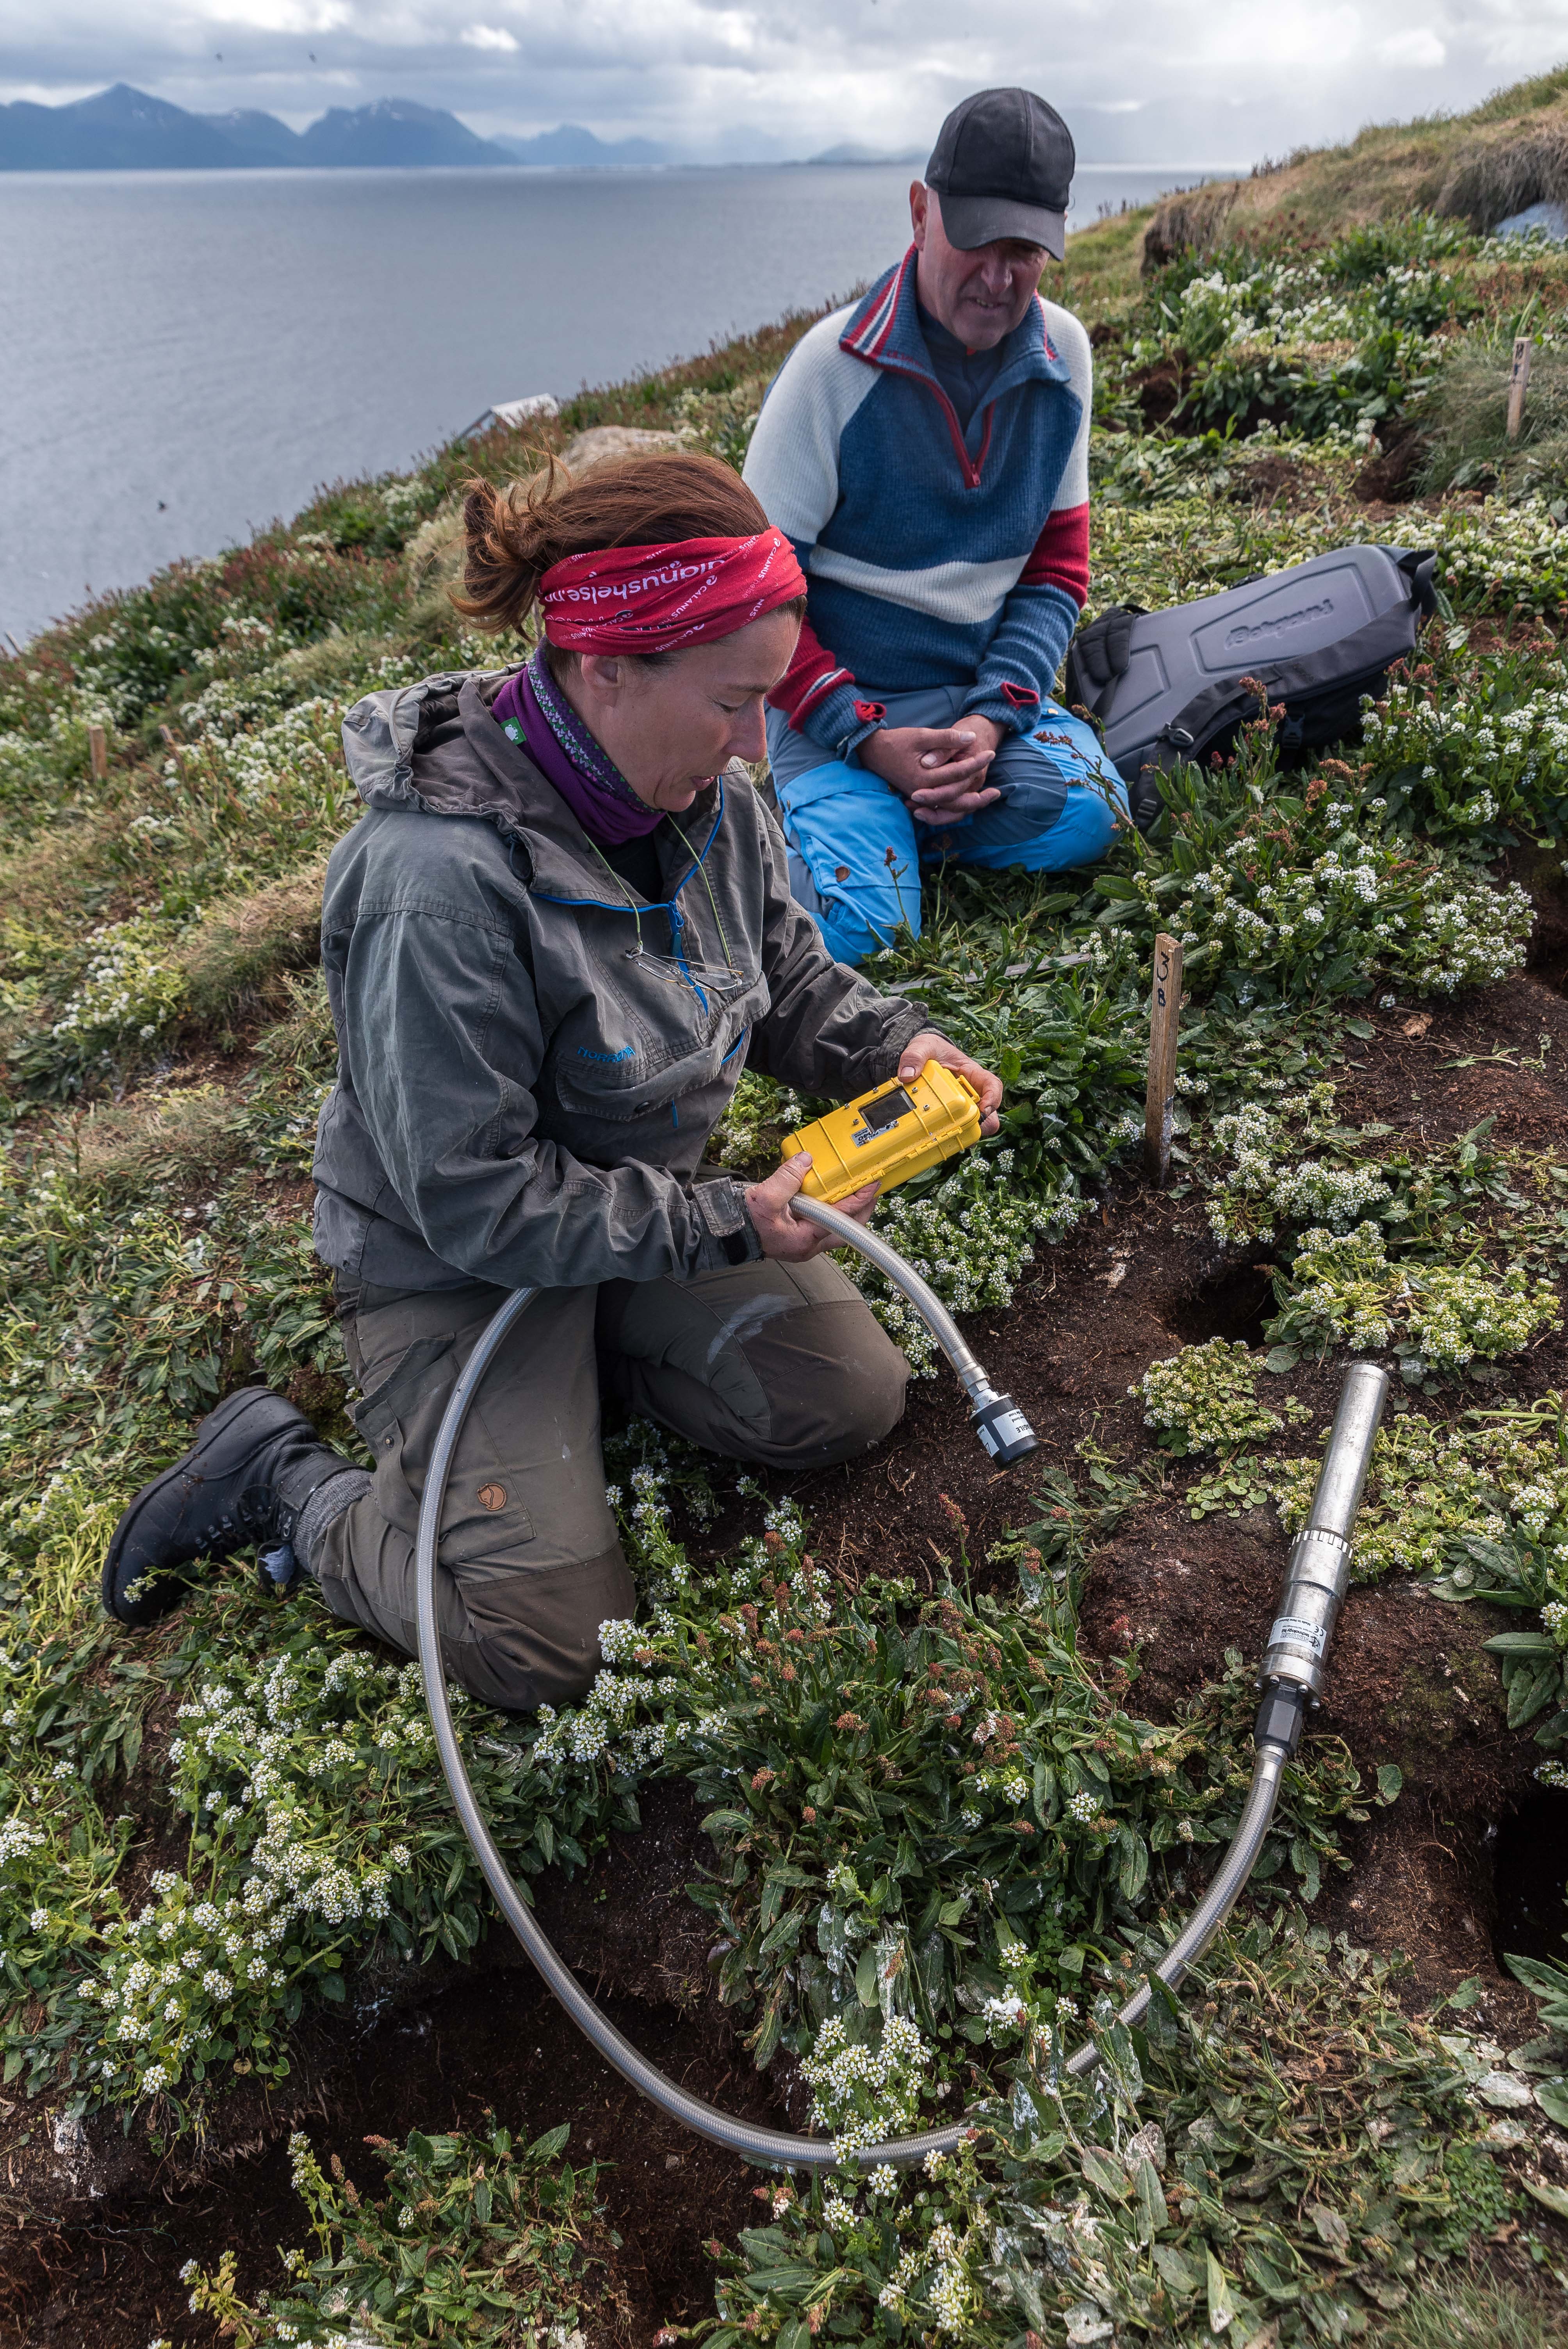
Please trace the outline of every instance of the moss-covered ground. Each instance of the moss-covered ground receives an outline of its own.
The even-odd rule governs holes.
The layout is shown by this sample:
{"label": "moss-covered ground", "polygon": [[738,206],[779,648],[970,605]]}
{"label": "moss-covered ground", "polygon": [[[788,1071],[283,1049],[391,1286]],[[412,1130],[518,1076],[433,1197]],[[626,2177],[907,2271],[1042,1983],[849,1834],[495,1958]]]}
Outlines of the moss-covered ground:
{"label": "moss-covered ground", "polygon": [[[325,858],[356,812],[337,743],[343,710],[367,687],[495,660],[449,603],[461,481],[517,476],[599,425],[653,427],[740,461],[763,389],[805,318],[574,402],[555,423],[445,450],[415,474],[332,486],[292,523],[77,614],[0,665],[0,1569],[7,1614],[0,1655],[0,2338],[329,2343],[973,2341],[985,2347],[1568,2342],[1568,538],[1554,373],[1568,299],[1563,255],[1488,239],[1474,159],[1553,129],[1561,76],[1452,123],[1375,132],[1198,220],[1127,214],[1076,239],[1054,292],[1089,320],[1098,349],[1092,607],[1190,598],[1357,538],[1435,550],[1441,608],[1352,740],[1289,767],[1263,703],[1224,757],[1171,775],[1161,821],[1090,874],[931,879],[923,927],[874,966],[1006,1078],[1004,1133],[883,1210],[1039,1427],[1042,1452],[1009,1483],[987,1475],[943,1376],[920,1379],[903,1428],[867,1461],[793,1492],[626,1427],[609,1466],[643,1599],[583,1707],[535,1723],[459,1708],[475,1784],[551,1930],[634,2038],[705,2095],[851,2143],[966,2109],[975,2131],[958,2157],[903,2182],[759,2178],[641,2110],[546,2005],[500,1929],[446,1798],[412,1668],[237,1565],[213,1573],[155,1633],[125,1635],[101,1616],[97,1573],[119,1507],[229,1385],[264,1376],[352,1450],[346,1364],[307,1227],[313,1120],[334,1072],[315,920]],[[1197,1895],[1245,1789],[1253,1671],[1348,1353],[1383,1360],[1396,1381],[1330,1690],[1247,1901],[1187,1998],[1106,2039],[1099,2085],[1068,2085],[1061,2053],[1107,2017]],[[1174,1179],[1155,1190],[1138,1159],[1154,932],[1186,947]],[[748,1076],[717,1146],[758,1171],[807,1106]],[[1517,331],[1542,354],[1542,398],[1509,444],[1494,388]],[[921,1331],[872,1283],[872,1301],[925,1371]]]}

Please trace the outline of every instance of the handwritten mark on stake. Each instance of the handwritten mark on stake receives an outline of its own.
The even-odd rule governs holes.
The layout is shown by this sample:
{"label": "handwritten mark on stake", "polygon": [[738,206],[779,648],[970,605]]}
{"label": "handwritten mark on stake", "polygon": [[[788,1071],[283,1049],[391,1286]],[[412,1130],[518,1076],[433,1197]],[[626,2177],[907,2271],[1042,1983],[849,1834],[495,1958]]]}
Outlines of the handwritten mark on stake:
{"label": "handwritten mark on stake", "polygon": [[1179,1019],[1182,988],[1183,948],[1177,940],[1163,932],[1156,936],[1145,1124],[1145,1155],[1148,1171],[1157,1183],[1163,1184],[1169,1173],[1172,1132]]}

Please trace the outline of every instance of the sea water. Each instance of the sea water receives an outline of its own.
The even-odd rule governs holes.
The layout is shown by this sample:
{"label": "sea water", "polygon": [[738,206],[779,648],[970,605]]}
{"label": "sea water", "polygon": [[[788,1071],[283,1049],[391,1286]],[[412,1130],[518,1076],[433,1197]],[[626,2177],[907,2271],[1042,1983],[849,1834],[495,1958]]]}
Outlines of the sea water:
{"label": "sea water", "polygon": [[[101,590],[133,584],[177,556],[208,554],[298,509],[319,483],[410,464],[497,401],[622,378],[857,287],[896,259],[907,244],[909,166],[584,171],[497,170],[0,173],[0,627],[17,642]],[[1202,175],[1201,167],[1082,169],[1074,192],[1077,221]]]}

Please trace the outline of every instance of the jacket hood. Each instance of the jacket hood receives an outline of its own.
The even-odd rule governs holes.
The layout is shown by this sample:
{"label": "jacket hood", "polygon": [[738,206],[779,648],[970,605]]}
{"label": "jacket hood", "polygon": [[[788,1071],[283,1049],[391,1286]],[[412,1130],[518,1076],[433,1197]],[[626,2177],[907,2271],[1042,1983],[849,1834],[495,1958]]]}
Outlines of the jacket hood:
{"label": "jacket hood", "polygon": [[[342,734],[348,773],[366,808],[488,820],[510,844],[518,876],[544,894],[570,898],[603,897],[606,877],[603,861],[561,796],[528,755],[495,723],[490,708],[512,669],[441,673],[407,686],[380,689],[356,701],[345,717]],[[681,824],[709,830],[723,796],[714,786],[697,794]]]}

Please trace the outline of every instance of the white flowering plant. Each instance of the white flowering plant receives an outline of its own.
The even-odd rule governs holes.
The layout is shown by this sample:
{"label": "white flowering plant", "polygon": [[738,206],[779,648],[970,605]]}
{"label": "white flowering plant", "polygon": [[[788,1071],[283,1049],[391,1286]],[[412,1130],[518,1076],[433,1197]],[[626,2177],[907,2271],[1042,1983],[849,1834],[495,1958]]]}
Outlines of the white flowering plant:
{"label": "white flowering plant", "polygon": [[1104,924],[1145,935],[1166,929],[1182,942],[1187,971],[1201,988],[1243,971],[1293,1000],[1368,994],[1380,976],[1414,993],[1447,994],[1503,976],[1521,966],[1534,917],[1529,896],[1516,883],[1495,888],[1470,860],[1402,837],[1392,823],[1387,798],[1362,788],[1344,767],[1333,788],[1323,772],[1305,785],[1279,771],[1275,726],[1280,711],[1259,687],[1259,715],[1243,724],[1234,757],[1202,769],[1186,761],[1161,780],[1165,813],[1153,836],[1130,842],[1131,870],[1105,870],[1096,876]]}
{"label": "white flowering plant", "polygon": [[[483,1930],[482,1886],[450,1813],[413,1667],[377,1663],[306,1589],[287,1609],[234,1578],[221,1578],[188,1604],[159,1674],[102,1619],[96,1597],[103,1551],[135,1467],[104,1477],[97,1463],[56,1470],[31,1493],[24,1472],[29,1444],[57,1431],[30,1409],[8,1428],[16,1485],[0,1503],[0,1587],[7,1597],[7,1640],[0,1651],[0,2026],[5,2079],[65,2088],[77,2103],[156,2104],[164,2126],[182,2123],[232,2071],[276,2077],[288,2069],[287,2034],[305,1998],[343,1998],[346,1976],[378,1946],[411,1961],[470,1949]],[[528,1769],[529,1724],[515,1737],[476,1733],[469,1764],[520,1873],[579,1863],[603,1822],[634,1819],[626,1788],[582,1767],[552,1774],[548,1786]],[[190,1828],[185,1865],[156,1870],[131,1899],[137,1819],[110,1816],[107,1789],[140,1757],[149,1706],[173,1682],[182,1689],[172,1736],[143,1758]],[[122,1423],[169,1454],[158,1394],[138,1397],[118,1398]],[[31,1404],[41,1385],[22,1356],[21,1388]]]}
{"label": "white flowering plant", "polygon": [[1418,543],[1437,550],[1437,577],[1457,610],[1502,613],[1522,617],[1557,614],[1568,600],[1568,552],[1561,522],[1549,496],[1538,493],[1516,499],[1489,497],[1478,503],[1452,502],[1432,515],[1422,514]]}
{"label": "white flowering plant", "polygon": [[[225,648],[201,659],[199,666],[216,669],[211,680],[181,709],[182,729],[188,739],[230,738],[272,727],[294,709],[311,700],[351,698],[369,690],[417,682],[428,672],[428,662],[418,654],[373,651],[363,638],[335,639],[304,649],[280,649],[270,634],[261,640],[249,636],[242,655]],[[243,623],[248,631],[264,627],[264,623]]]}
{"label": "white flowering plant", "polygon": [[289,2283],[253,2303],[241,2297],[232,2250],[209,2271],[191,2262],[181,2272],[192,2314],[206,2315],[242,2349],[359,2349],[361,2345],[444,2342],[453,2349],[511,2349],[517,2342],[582,2343],[579,2321],[587,2271],[612,2244],[597,2200],[599,2165],[562,2162],[571,2130],[562,2124],[523,2147],[493,2123],[481,2134],[410,2134],[401,2147],[377,2136],[367,2139],[386,2169],[386,2192],[377,2199],[360,2194],[335,2155],[325,2168],[302,2131],[290,2139],[292,2178],[308,2218],[315,2246],[283,2253]]}
{"label": "white flowering plant", "polygon": [[1256,1365],[1245,1343],[1217,1338],[1154,1362],[1130,1392],[1143,1398],[1145,1424],[1156,1430],[1155,1443],[1179,1458],[1191,1454],[1230,1452],[1283,1433],[1287,1422],[1300,1423],[1311,1414],[1295,1397],[1285,1399],[1283,1414],[1259,1401],[1256,1390]]}
{"label": "white flowering plant", "polygon": [[1274,1281],[1279,1309],[1266,1326],[1270,1369],[1284,1372],[1305,1351],[1321,1358],[1335,1347],[1393,1353],[1408,1383],[1419,1384],[1434,1372],[1465,1371],[1518,1351],[1561,1319],[1555,1287],[1519,1258],[1496,1265],[1497,1239],[1476,1218],[1524,1206],[1511,1169],[1489,1145],[1490,1119],[1431,1158],[1418,1157],[1408,1143],[1386,1144],[1387,1127],[1348,1129],[1336,1122],[1334,1088],[1324,1081],[1304,1092],[1251,1103],[1216,1117],[1202,1135],[1198,1159],[1209,1190],[1209,1226],[1225,1243],[1274,1242],[1287,1261]]}
{"label": "white flowering plant", "polygon": [[1208,1188],[1208,1220],[1215,1238],[1232,1245],[1255,1240],[1273,1242],[1278,1227],[1320,1221],[1339,1231],[1392,1194],[1379,1158],[1367,1162],[1365,1139],[1340,1127],[1335,1114],[1335,1088],[1322,1081],[1302,1092],[1247,1102],[1240,1109],[1217,1115],[1201,1137],[1202,1174]]}
{"label": "white flowering plant", "polygon": [[837,2154],[846,2163],[861,2148],[911,2134],[918,2124],[920,2094],[931,2079],[934,2054],[908,2017],[893,2012],[885,2018],[874,2037],[851,2036],[848,2017],[832,2013],[822,2023],[809,2052],[800,2057],[800,2075],[814,2091],[809,2121],[832,2135]]}
{"label": "white flowering plant", "polygon": [[[98,1922],[99,1978],[83,1992],[101,2015],[77,2060],[91,2094],[119,2104],[156,2095],[182,2111],[214,2069],[279,2078],[289,2070],[288,2034],[308,1995],[342,2002],[348,1971],[379,1943],[408,1961],[471,1951],[485,1930],[481,1877],[450,1812],[416,1665],[376,1661],[305,1592],[278,1630],[275,1606],[258,1590],[239,1600],[200,1599],[191,1610],[181,1659],[202,1671],[180,1706],[168,1754],[170,1796],[191,1823],[188,1867],[154,1873],[140,1909],[108,1912]],[[634,1825],[636,1814],[603,1769],[531,1766],[534,1723],[488,1725],[469,1740],[469,1775],[514,1870],[527,1876],[553,1862],[583,1866],[586,1842],[610,1820]]]}
{"label": "white flowering plant", "polygon": [[385,614],[389,574],[379,566],[337,551],[329,536],[308,527],[270,533],[208,560],[177,562],[146,585],[108,597],[66,633],[77,689],[103,709],[117,727],[132,730],[150,709],[169,701],[217,665],[212,657],[240,656],[241,666],[259,640],[277,649],[313,643],[332,632],[372,624]]}
{"label": "white flowering plant", "polygon": [[96,717],[76,695],[40,714],[35,729],[8,725],[0,717],[0,807],[5,812],[8,840],[15,845],[77,796],[90,760],[88,728]]}
{"label": "white flowering plant", "polygon": [[1284,1089],[1220,1113],[1192,1135],[1198,1177],[1207,1192],[1209,1226],[1216,1239],[1232,1245],[1276,1241],[1314,1226],[1339,1235],[1371,1218],[1401,1245],[1451,1257],[1458,1245],[1472,1246],[1479,1220],[1525,1206],[1511,1169],[1490,1141],[1494,1120],[1486,1119],[1442,1150],[1423,1154],[1379,1123],[1355,1128],[1339,1120],[1334,1084],[1324,1080],[1299,1092]]}
{"label": "white flowering plant", "polygon": [[1387,800],[1399,831],[1494,854],[1522,835],[1543,843],[1560,841],[1568,831],[1568,670],[1553,649],[1542,647],[1469,667],[1468,673],[1439,679],[1429,662],[1396,669],[1377,701],[1364,703],[1358,781]]}
{"label": "white flowering plant", "polygon": [[1380,1226],[1365,1220],[1350,1230],[1306,1229],[1288,1269],[1283,1304],[1267,1332],[1279,1345],[1325,1354],[1338,1344],[1357,1351],[1392,1350],[1408,1382],[1419,1385],[1433,1371],[1459,1371],[1523,1350],[1541,1330],[1560,1326],[1561,1315],[1555,1287],[1549,1279],[1532,1279],[1522,1262],[1494,1270],[1482,1255],[1478,1235],[1468,1259],[1452,1264],[1404,1253],[1391,1257]]}
{"label": "white flowering plant", "polygon": [[[971,1153],[924,1197],[901,1186],[878,1206],[873,1225],[954,1314],[1010,1306],[1020,1278],[1035,1258],[1037,1245],[1062,1238],[1086,1211],[1081,1195],[1064,1186],[1053,1201],[1027,1192],[1016,1196],[1010,1188],[1011,1154],[1005,1149],[994,1154]],[[860,1257],[850,1257],[845,1267],[919,1375],[933,1376],[941,1355],[926,1324],[882,1273]]]}
{"label": "white flowering plant", "polygon": [[53,1066],[78,1070],[96,1061],[108,1061],[113,1045],[130,1040],[142,1049],[155,1042],[183,1003],[185,974],[168,959],[169,929],[156,915],[143,915],[105,926],[88,941],[87,958],[77,988],[64,1001],[48,1031],[47,1047],[27,1060],[47,1059]]}
{"label": "white flowering plant", "polygon": [[1477,305],[1454,264],[1470,246],[1461,228],[1417,214],[1400,252],[1369,273],[1360,245],[1346,238],[1318,252],[1260,254],[1240,243],[1177,260],[1155,275],[1146,295],[1123,362],[1130,371],[1178,363],[1185,376],[1181,414],[1210,427],[1265,410],[1315,439],[1367,440],[1374,421],[1401,406],[1436,361],[1438,330],[1472,313]]}
{"label": "white flowering plant", "polygon": [[724,1116],[708,1143],[708,1156],[716,1163],[755,1176],[762,1176],[779,1164],[786,1137],[818,1114],[816,1107],[797,1092],[757,1071],[746,1070],[740,1074]]}
{"label": "white flowering plant", "polygon": [[[994,875],[951,866],[928,889],[921,936],[883,949],[867,966],[873,982],[920,1002],[931,1023],[997,1071],[1006,1088],[1002,1129],[992,1152],[1009,1154],[1001,1166],[1011,1193],[1040,1197],[1048,1224],[1125,1143],[1127,1112],[1145,1080],[1145,974],[1130,941],[1094,926],[1090,901],[1052,874]],[[906,1186],[913,1196],[928,1195],[946,1178],[940,1167]]]}

